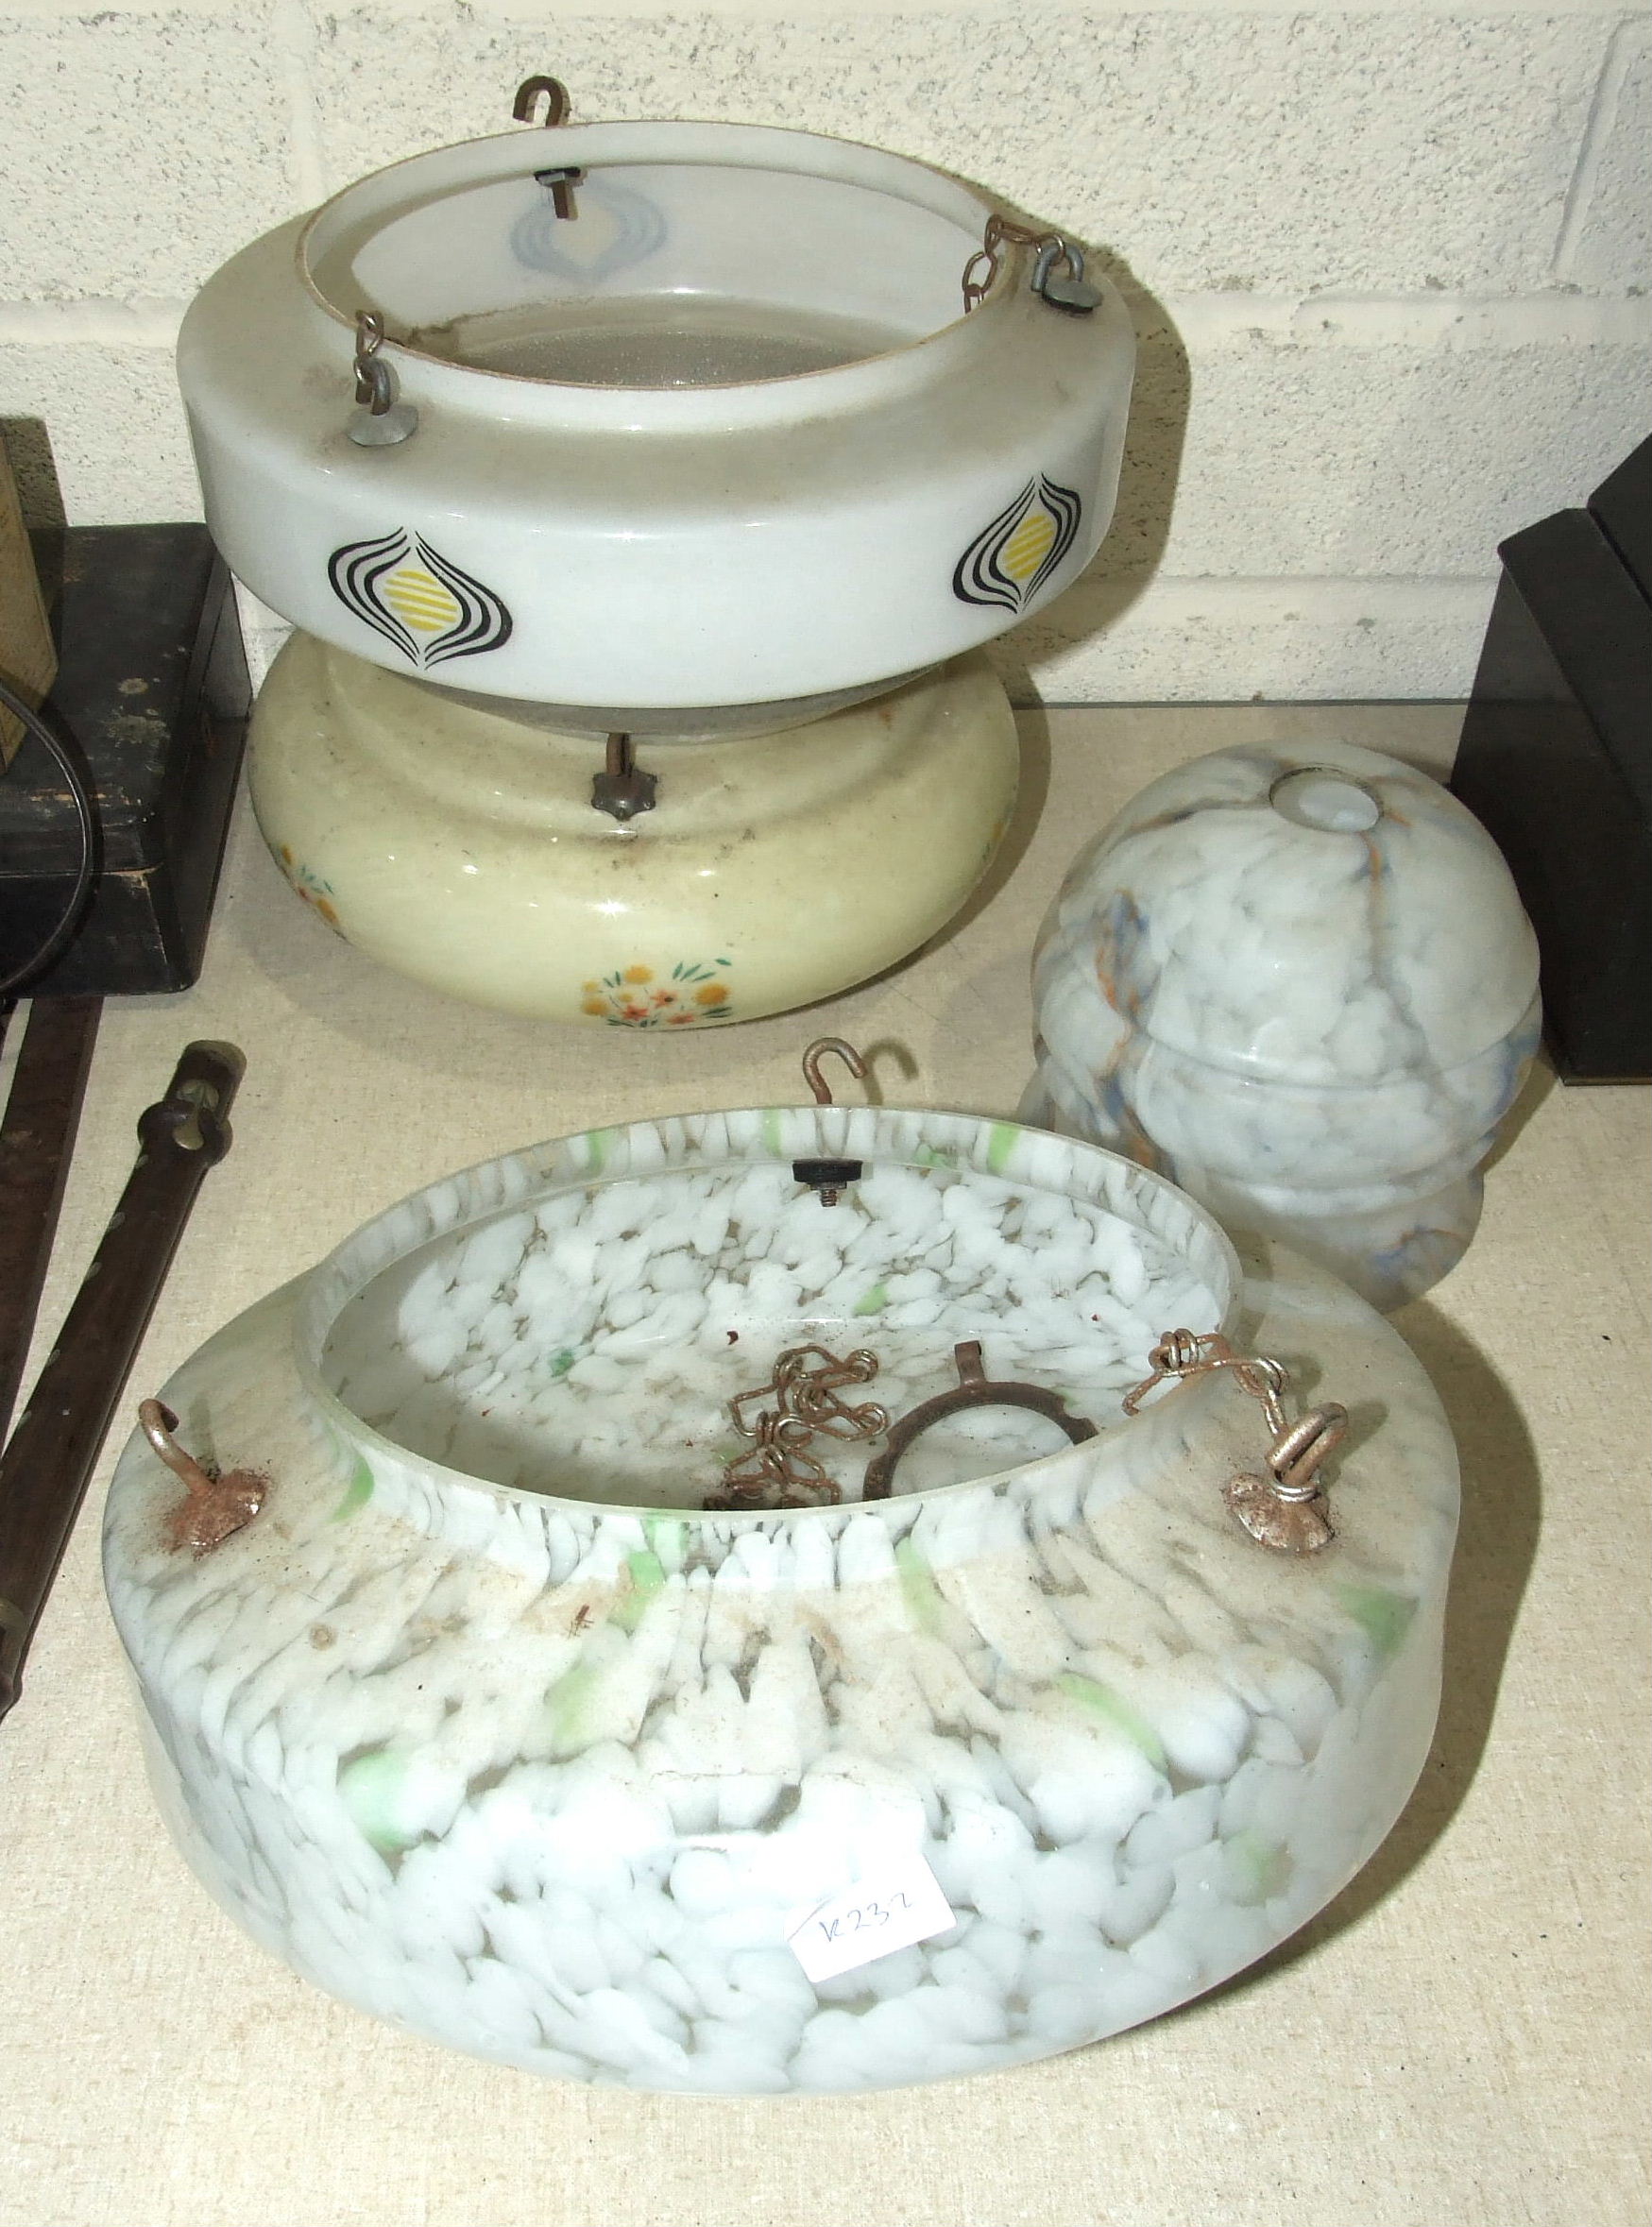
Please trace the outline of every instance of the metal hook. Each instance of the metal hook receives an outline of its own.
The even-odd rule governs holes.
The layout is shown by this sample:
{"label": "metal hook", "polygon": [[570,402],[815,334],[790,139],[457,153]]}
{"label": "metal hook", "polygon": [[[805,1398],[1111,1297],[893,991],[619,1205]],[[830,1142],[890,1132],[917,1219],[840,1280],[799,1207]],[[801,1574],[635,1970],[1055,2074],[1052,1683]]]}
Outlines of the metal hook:
{"label": "metal hook", "polygon": [[567,89],[560,80],[547,75],[536,75],[522,81],[515,94],[512,110],[513,120],[531,124],[535,119],[535,109],[541,94],[547,98],[547,110],[543,121],[545,128],[553,128],[564,124],[571,111],[571,99]]}
{"label": "metal hook", "polygon": [[[998,274],[1001,246],[1028,246],[1037,251],[1030,280],[1030,290],[1049,305],[1071,314],[1090,314],[1101,304],[1101,293],[1084,280],[1083,253],[1062,235],[1052,232],[1036,232],[995,212],[987,220],[981,246],[971,255],[962,279],[964,314],[981,305]],[[1058,261],[1064,266],[1064,275],[1054,276]]]}
{"label": "metal hook", "polygon": [[[860,1178],[863,1164],[854,1160],[800,1159],[792,1163],[794,1180],[814,1189],[824,1206],[836,1206],[845,1185]],[[802,1057],[802,1069],[818,1106],[833,1106],[830,1088],[820,1072],[820,1062],[829,1052],[841,1058],[856,1080],[865,1080],[870,1071],[862,1055],[842,1038],[826,1037],[810,1044]]]}
{"label": "metal hook", "polygon": [[818,1105],[830,1105],[834,1103],[829,1086],[820,1072],[820,1061],[828,1053],[836,1054],[847,1067],[852,1077],[859,1080],[865,1080],[869,1072],[865,1060],[856,1048],[841,1038],[828,1037],[814,1041],[802,1055],[802,1070]]}
{"label": "metal hook", "polygon": [[1287,1503],[1306,1503],[1318,1497],[1324,1489],[1316,1472],[1348,1436],[1348,1412],[1335,1402],[1306,1411],[1295,1425],[1279,1435],[1266,1457],[1275,1498]]}
{"label": "metal hook", "polygon": [[1189,1379],[1227,1369],[1243,1391],[1261,1404],[1271,1438],[1264,1458],[1266,1476],[1243,1471],[1231,1476],[1222,1490],[1228,1506],[1251,1537],[1273,1551],[1297,1554],[1320,1552],[1335,1537],[1325,1510],[1323,1483],[1317,1471],[1348,1436],[1348,1411],[1334,1402],[1307,1411],[1293,1424],[1286,1423],[1282,1401],[1290,1380],[1282,1364],[1269,1356],[1237,1354],[1224,1335],[1176,1330],[1163,1335],[1149,1354],[1152,1374],[1124,1397],[1123,1413],[1135,1416],[1144,1396],[1167,1378]]}
{"label": "metal hook", "polygon": [[355,323],[356,349],[353,365],[356,411],[348,430],[349,438],[361,447],[390,446],[406,439],[417,427],[417,412],[412,405],[399,400],[395,376],[381,351],[386,335],[383,319],[377,313],[358,310]]}
{"label": "metal hook", "polygon": [[[1081,250],[1058,234],[1049,234],[1039,246],[1030,282],[1031,290],[1050,305],[1072,314],[1090,314],[1102,300],[1098,290],[1084,280],[1084,260]],[[1065,264],[1065,276],[1052,275],[1058,262]]]}
{"label": "metal hook", "polygon": [[394,385],[388,365],[379,358],[384,336],[383,319],[374,312],[358,311],[355,323],[354,392],[356,403],[369,408],[374,416],[383,416],[395,400]]}
{"label": "metal hook", "polygon": [[159,1458],[196,1495],[205,1495],[211,1491],[213,1480],[200,1464],[175,1441],[171,1435],[179,1427],[177,1414],[157,1399],[145,1399],[140,1402],[138,1413],[140,1426]]}
{"label": "metal hook", "polygon": [[145,1399],[138,1407],[139,1425],[158,1457],[185,1487],[186,1497],[170,1510],[167,1521],[168,1538],[174,1548],[190,1545],[197,1560],[258,1515],[268,1488],[268,1478],[258,1472],[236,1469],[221,1475],[198,1463],[173,1436],[179,1419],[158,1399]]}
{"label": "metal hook", "polygon": [[[532,123],[538,99],[543,94],[548,102],[542,128],[554,128],[565,123],[571,111],[571,100],[566,88],[560,81],[547,75],[527,78],[519,88],[512,107],[514,120]],[[535,172],[536,182],[550,188],[554,214],[558,219],[571,219],[577,214],[571,187],[584,181],[584,170],[573,167],[554,167]]]}

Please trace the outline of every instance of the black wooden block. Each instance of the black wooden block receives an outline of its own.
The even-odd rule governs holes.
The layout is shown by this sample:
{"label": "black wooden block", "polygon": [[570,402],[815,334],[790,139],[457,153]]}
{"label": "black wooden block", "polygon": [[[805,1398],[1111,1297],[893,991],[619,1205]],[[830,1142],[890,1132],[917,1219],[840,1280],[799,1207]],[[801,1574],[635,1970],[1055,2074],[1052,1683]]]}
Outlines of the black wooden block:
{"label": "black wooden block", "polygon": [[[198,975],[250,706],[247,664],[228,574],[199,524],[70,528],[65,538],[58,621],[60,665],[47,711],[81,752],[99,812],[101,855],[95,892],[73,944],[29,994],[131,994],[185,989]],[[73,809],[60,775],[32,742],[0,782],[0,971],[21,963],[54,927],[72,887],[78,849]]]}
{"label": "black wooden block", "polygon": [[1647,520],[1637,505],[1652,488],[1652,443],[1595,497],[1616,527],[1609,535],[1592,508],[1564,511],[1512,536],[1499,549],[1504,567],[1450,785],[1492,834],[1505,854],[1539,938],[1548,1038],[1558,1070],[1565,1081],[1652,1080],[1652,604],[1625,560],[1625,552],[1648,547]]}

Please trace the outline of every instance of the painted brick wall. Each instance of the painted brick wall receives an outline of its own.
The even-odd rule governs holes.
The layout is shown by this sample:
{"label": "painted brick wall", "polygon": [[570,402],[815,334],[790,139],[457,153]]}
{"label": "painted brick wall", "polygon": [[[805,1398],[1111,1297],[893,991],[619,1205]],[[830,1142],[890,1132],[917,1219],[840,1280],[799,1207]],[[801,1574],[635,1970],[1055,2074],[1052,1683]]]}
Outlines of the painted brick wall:
{"label": "painted brick wall", "polygon": [[35,512],[97,521],[199,514],[169,355],[181,307],[199,280],[246,239],[379,163],[443,141],[504,128],[516,81],[543,68],[566,78],[583,117],[684,114],[798,125],[870,140],[962,172],[1094,245],[1128,292],[1144,348],[1116,527],[1085,580],[1005,643],[1003,664],[1018,694],[1050,700],[1452,696],[1468,688],[1504,534],[1579,497],[1652,427],[1652,17],[1600,0],[1558,9],[1520,0],[1377,0],[1358,8],[1216,0],[1114,7],[976,0],[743,0],[694,13],[642,0],[560,12],[537,1],[119,0],[84,11],[60,0],[0,0],[0,416]]}

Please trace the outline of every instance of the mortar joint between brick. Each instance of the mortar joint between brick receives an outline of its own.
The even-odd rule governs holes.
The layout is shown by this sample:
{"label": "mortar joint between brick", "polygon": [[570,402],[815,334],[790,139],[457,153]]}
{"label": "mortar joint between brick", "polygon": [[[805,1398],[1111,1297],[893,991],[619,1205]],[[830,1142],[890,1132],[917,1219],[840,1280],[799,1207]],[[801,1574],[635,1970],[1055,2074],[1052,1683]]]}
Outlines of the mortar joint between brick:
{"label": "mortar joint between brick", "polygon": [[1420,356],[1450,351],[1504,350],[1530,346],[1572,348],[1652,343],[1652,298],[1586,295],[1570,286],[1502,296],[1449,295],[1419,292],[1381,295],[1248,296],[1230,292],[1166,292],[1139,322],[1144,343],[1170,333],[1193,354],[1203,357],[1259,348],[1285,351],[1322,351],[1405,348]]}
{"label": "mortar joint between brick", "polygon": [[320,103],[315,78],[315,26],[307,0],[277,0],[272,19],[272,42],[287,104],[287,171],[296,198],[301,209],[313,208],[328,196],[328,178],[322,147]]}
{"label": "mortar joint between brick", "polygon": [[72,347],[145,349],[169,353],[176,345],[179,327],[186,305],[181,299],[136,298],[122,301],[86,298],[49,301],[0,302],[0,344],[46,348]]}

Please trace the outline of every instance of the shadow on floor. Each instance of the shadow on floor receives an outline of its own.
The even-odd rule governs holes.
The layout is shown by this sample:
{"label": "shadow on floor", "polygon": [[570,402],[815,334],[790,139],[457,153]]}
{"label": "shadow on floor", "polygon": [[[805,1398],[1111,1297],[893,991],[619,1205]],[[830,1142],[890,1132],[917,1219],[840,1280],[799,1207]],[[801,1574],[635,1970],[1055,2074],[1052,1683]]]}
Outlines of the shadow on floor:
{"label": "shadow on floor", "polygon": [[1547,1049],[1541,1049],[1537,1055],[1513,1103],[1500,1125],[1492,1148],[1482,1165],[1482,1173],[1488,1172],[1504,1159],[1550,1094],[1560,1085]]}

